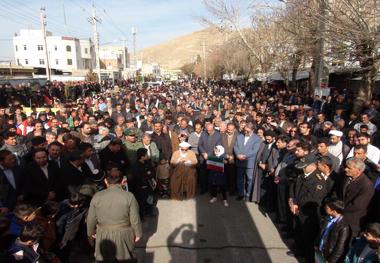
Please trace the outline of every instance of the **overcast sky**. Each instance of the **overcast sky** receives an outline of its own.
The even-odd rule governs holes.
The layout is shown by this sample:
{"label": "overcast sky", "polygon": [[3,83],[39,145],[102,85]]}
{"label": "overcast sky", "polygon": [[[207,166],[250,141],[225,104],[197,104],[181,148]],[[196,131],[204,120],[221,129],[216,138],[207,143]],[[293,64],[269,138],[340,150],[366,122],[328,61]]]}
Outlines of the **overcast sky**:
{"label": "overcast sky", "polygon": [[[171,39],[203,28],[198,18],[207,14],[201,0],[108,0],[104,1],[94,0],[97,8],[97,15],[103,20],[98,28],[101,44],[122,44],[121,39],[127,37],[127,44],[131,49],[132,42],[131,27],[137,27],[137,50]],[[0,0],[0,23],[1,27],[0,34],[0,61],[13,59],[12,36],[21,29],[27,28],[40,29],[39,10],[42,5],[46,8],[47,22],[47,29],[55,35],[63,35],[84,38],[92,37],[92,29],[87,19],[92,13],[91,5],[92,0]]]}

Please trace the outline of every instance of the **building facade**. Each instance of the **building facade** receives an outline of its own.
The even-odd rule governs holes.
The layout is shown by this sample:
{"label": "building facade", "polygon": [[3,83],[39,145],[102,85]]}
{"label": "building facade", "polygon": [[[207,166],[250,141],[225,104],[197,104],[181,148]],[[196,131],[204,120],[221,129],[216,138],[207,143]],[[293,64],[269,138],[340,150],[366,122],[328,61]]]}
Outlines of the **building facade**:
{"label": "building facade", "polygon": [[[73,37],[61,36],[53,36],[51,32],[47,32],[46,40],[49,62],[51,70],[60,71],[64,73],[71,73],[78,70],[89,70],[95,68],[95,53],[92,41],[89,39],[78,39]],[[13,38],[13,46],[15,54],[15,61],[17,65],[24,66],[28,66],[36,68],[45,68],[47,63],[42,30],[37,30],[21,29],[20,34],[16,34]]]}

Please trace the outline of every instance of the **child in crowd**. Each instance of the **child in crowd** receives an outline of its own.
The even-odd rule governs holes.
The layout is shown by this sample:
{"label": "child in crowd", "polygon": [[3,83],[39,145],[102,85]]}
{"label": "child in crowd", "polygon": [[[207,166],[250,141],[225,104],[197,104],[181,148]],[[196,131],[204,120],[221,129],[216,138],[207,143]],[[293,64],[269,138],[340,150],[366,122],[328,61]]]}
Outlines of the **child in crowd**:
{"label": "child in crowd", "polygon": [[215,203],[217,200],[217,194],[219,190],[222,195],[224,206],[228,207],[229,205],[227,201],[226,188],[226,177],[224,173],[224,163],[225,151],[223,146],[217,145],[214,149],[214,154],[209,157],[207,161],[207,168],[209,171],[209,184],[211,192],[212,197],[209,203]]}

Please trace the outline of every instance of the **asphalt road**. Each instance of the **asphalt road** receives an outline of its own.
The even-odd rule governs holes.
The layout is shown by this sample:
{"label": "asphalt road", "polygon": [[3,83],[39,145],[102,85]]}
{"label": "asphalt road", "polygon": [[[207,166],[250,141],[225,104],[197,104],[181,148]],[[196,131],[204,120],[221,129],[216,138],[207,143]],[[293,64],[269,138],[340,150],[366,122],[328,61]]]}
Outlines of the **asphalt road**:
{"label": "asphalt road", "polygon": [[279,262],[283,263],[298,262],[295,258],[287,256],[288,247],[282,239],[276,227],[272,222],[269,216],[259,210],[257,205],[240,201],[229,200],[230,205],[227,209],[220,200],[213,204],[209,204],[209,197],[205,195],[192,200],[183,201],[159,200],[157,207],[157,216],[146,220],[143,227],[145,237],[138,243],[135,251],[139,262],[148,263],[175,263],[179,262],[194,263],[225,263]]}

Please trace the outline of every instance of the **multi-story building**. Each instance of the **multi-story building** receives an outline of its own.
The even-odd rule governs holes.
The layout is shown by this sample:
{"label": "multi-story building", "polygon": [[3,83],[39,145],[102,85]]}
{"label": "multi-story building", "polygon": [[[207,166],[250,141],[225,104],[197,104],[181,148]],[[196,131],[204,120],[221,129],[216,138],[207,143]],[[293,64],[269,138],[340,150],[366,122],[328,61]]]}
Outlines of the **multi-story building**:
{"label": "multi-story building", "polygon": [[125,78],[125,71],[128,66],[129,62],[128,57],[127,47],[123,46],[109,45],[103,45],[105,46],[100,46],[99,51],[99,57],[100,61],[102,78],[109,78],[114,79],[121,78],[123,75]]}
{"label": "multi-story building", "polygon": [[[46,38],[48,55],[50,67],[53,70],[65,73],[72,73],[79,70],[89,70],[95,68],[95,53],[91,39],[78,39],[73,37],[59,36],[53,36],[52,32],[47,32]],[[46,58],[46,54],[42,30],[37,30],[21,29],[20,34],[16,34],[13,38],[13,43],[15,55],[15,60],[17,65],[26,66],[30,66],[36,68],[45,68],[47,63]]]}

